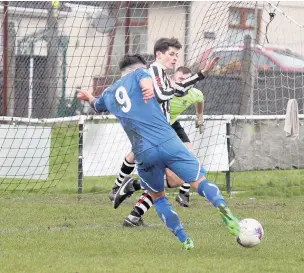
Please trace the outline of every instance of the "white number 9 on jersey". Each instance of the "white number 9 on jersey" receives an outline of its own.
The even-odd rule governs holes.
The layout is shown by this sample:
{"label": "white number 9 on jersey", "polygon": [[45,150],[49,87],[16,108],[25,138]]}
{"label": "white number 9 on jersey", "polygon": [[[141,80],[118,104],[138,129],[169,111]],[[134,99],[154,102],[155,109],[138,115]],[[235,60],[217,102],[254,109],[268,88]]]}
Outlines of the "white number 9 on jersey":
{"label": "white number 9 on jersey", "polygon": [[121,106],[122,111],[126,113],[130,111],[131,107],[131,101],[127,93],[127,90],[122,86],[118,88],[115,93],[115,97],[117,101],[122,107]]}

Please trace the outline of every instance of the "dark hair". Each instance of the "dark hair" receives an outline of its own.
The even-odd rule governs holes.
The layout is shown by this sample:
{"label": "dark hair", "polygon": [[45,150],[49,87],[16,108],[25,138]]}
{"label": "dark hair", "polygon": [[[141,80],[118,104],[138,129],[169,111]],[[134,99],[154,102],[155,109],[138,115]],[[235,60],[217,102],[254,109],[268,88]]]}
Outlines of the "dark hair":
{"label": "dark hair", "polygon": [[175,38],[159,38],[161,39],[157,40],[154,46],[154,55],[156,58],[156,52],[159,51],[163,53],[164,53],[170,48],[168,47],[173,47],[179,49],[183,48],[182,47],[181,43]]}
{"label": "dark hair", "polygon": [[123,57],[122,58],[119,62],[119,67],[120,71],[124,70],[125,68],[135,64],[140,64],[147,65],[147,63],[143,56],[139,54],[128,54]]}
{"label": "dark hair", "polygon": [[189,74],[190,73],[191,75],[191,71],[188,67],[182,66],[181,66],[177,68],[176,71],[177,72],[182,72],[184,74]]}

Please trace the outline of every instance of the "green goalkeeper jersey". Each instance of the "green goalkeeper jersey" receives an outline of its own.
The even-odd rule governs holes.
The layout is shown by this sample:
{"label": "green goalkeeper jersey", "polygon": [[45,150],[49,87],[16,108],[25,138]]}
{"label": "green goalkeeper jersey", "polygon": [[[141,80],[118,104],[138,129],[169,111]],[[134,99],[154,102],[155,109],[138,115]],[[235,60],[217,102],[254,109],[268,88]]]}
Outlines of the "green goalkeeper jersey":
{"label": "green goalkeeper jersey", "polygon": [[198,103],[204,101],[204,97],[203,93],[199,90],[195,88],[191,88],[186,96],[180,97],[173,97],[170,104],[171,104],[171,115],[170,124],[172,124],[177,120],[179,115],[183,112],[189,107],[193,104]]}

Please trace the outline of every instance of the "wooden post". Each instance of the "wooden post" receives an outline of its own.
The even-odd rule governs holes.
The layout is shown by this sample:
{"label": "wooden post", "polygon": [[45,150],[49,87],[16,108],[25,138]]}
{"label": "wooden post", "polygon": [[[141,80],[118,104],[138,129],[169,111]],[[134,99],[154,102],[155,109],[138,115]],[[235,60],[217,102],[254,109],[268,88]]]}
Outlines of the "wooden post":
{"label": "wooden post", "polygon": [[48,32],[47,47],[47,61],[45,75],[46,73],[47,87],[46,94],[43,94],[46,100],[45,107],[43,115],[44,118],[52,118],[56,117],[57,112],[59,103],[58,84],[59,80],[58,79],[58,64],[59,44],[58,25],[59,5],[60,5],[58,1],[52,1],[52,8],[48,11],[47,28]]}
{"label": "wooden post", "polygon": [[14,108],[15,94],[14,90],[15,70],[15,62],[16,58],[15,54],[16,34],[15,27],[13,22],[9,22],[8,25],[8,52],[7,50],[8,56],[8,67],[7,76],[8,74],[7,83],[7,115],[9,116],[13,116],[14,114]]}
{"label": "wooden post", "polygon": [[3,58],[3,72],[2,77],[3,75],[2,100],[2,115],[5,116],[7,115],[7,95],[8,89],[7,85],[8,75],[8,1],[3,1],[3,23],[2,27],[3,31]]}
{"label": "wooden post", "polygon": [[251,65],[252,61],[251,46],[251,36],[247,34],[244,38],[244,48],[243,53],[242,68],[243,66],[242,73],[242,92],[241,96],[242,96],[240,108],[239,113],[240,115],[244,115],[248,114],[248,108],[251,94],[252,82],[252,72]]}

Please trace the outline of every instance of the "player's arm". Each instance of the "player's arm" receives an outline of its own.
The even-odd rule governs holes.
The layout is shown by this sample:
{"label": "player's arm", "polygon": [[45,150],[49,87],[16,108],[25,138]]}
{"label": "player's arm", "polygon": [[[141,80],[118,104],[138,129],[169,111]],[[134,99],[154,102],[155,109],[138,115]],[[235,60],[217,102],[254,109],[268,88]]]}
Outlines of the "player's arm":
{"label": "player's arm", "polygon": [[168,85],[165,84],[164,79],[167,77],[164,74],[163,70],[160,66],[156,65],[151,65],[150,69],[150,73],[152,77],[154,86],[155,92],[156,97],[159,102],[163,102],[171,99],[175,96],[181,97],[187,94],[188,90],[192,88],[195,83],[199,80],[204,78],[204,76],[200,73],[195,74],[183,82],[177,83],[171,81],[170,80]]}
{"label": "player's arm", "polygon": [[203,120],[204,101],[204,96],[202,91],[196,88],[192,88],[189,92],[189,97],[191,101],[191,104],[193,104],[195,103],[196,110],[196,114],[198,119],[202,119]]}
{"label": "player's arm", "polygon": [[202,133],[204,124],[203,112],[204,110],[204,96],[202,91],[196,88],[192,88],[191,90],[190,88],[188,95],[184,98],[188,101],[188,105],[195,105],[196,111],[196,121],[195,119],[196,128],[199,128],[200,132],[201,133]]}
{"label": "player's arm", "polygon": [[202,101],[197,103],[196,102],[195,108],[196,106],[196,128],[199,128],[200,129],[200,133],[202,133],[202,128],[204,125],[204,118],[203,114],[204,106],[204,101]]}
{"label": "player's arm", "polygon": [[97,112],[104,112],[108,111],[108,110],[105,104],[103,96],[101,95],[100,97],[96,98],[95,98],[92,100],[90,102],[91,107]]}
{"label": "player's arm", "polygon": [[196,115],[199,116],[203,117],[204,103],[204,101],[202,101],[197,103],[196,102],[195,108],[196,106]]}
{"label": "player's arm", "polygon": [[188,92],[194,85],[197,82],[204,79],[205,77],[201,72],[197,72],[199,73],[194,74],[187,79],[181,82],[171,82],[172,87],[175,89],[175,96],[181,97],[182,96],[186,95]]}
{"label": "player's arm", "polygon": [[77,90],[77,97],[79,100],[83,100],[89,102],[89,103],[93,109],[97,112],[103,112],[108,111],[104,102],[102,95],[98,98],[95,98],[90,91]]}
{"label": "player's arm", "polygon": [[196,82],[197,82],[204,79],[215,66],[219,60],[219,57],[216,57],[210,60],[207,60],[205,67],[200,71],[197,73],[192,75],[192,76],[181,82],[175,82],[171,83],[173,87],[175,90],[175,95],[178,96],[183,96],[187,94],[188,90],[192,88]]}
{"label": "player's arm", "polygon": [[146,69],[140,68],[138,70],[137,68],[135,72],[136,74],[137,80],[141,88],[143,94],[143,98],[146,103],[147,103],[147,101],[155,96],[154,92],[154,88],[153,83],[151,76]]}
{"label": "player's arm", "polygon": [[154,88],[152,78],[145,78],[140,81],[140,86],[142,90],[144,100],[145,100],[146,103],[147,101],[155,96],[154,92]]}
{"label": "player's arm", "polygon": [[155,92],[155,95],[159,103],[166,101],[167,101],[173,98],[175,94],[175,90],[170,85],[166,86],[164,79],[166,75],[165,76],[161,67],[157,65],[151,65],[149,71],[152,78],[154,88]]}
{"label": "player's arm", "polygon": [[163,71],[161,67],[157,65],[152,65],[150,68],[150,73],[152,77],[155,91],[155,94],[159,102],[163,102],[171,99],[175,96],[181,97],[187,94],[188,90],[192,88],[195,83],[199,80],[204,78],[205,77],[201,74],[195,74],[193,75],[188,79],[180,83],[176,83],[172,81],[169,81],[170,84],[168,85],[165,84],[164,80],[166,76]]}
{"label": "player's arm", "polygon": [[195,103],[196,111],[196,120],[195,125],[196,123],[196,128],[199,128],[199,131],[201,135],[203,131],[204,122],[204,118],[203,114],[204,108],[204,97],[203,92],[197,89],[193,88],[193,92],[197,94],[195,95],[196,99],[196,105]]}

